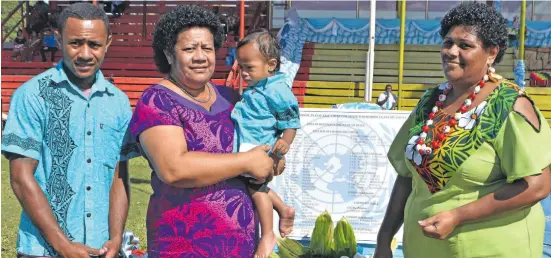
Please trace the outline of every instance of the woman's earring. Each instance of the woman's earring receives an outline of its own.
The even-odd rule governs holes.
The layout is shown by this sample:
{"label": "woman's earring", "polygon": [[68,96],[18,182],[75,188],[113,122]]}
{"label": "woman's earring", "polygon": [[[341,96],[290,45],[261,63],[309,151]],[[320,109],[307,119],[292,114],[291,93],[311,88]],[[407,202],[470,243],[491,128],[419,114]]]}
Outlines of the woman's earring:
{"label": "woman's earring", "polygon": [[503,79],[503,77],[495,73],[495,68],[490,65],[488,65],[488,75],[493,81],[497,81]]}

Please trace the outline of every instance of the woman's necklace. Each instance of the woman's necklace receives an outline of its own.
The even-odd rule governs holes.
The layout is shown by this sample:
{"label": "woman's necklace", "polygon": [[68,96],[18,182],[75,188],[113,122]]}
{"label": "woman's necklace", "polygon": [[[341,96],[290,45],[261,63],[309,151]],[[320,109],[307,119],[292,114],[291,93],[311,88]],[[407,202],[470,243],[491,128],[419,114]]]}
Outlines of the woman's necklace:
{"label": "woman's necklace", "polygon": [[417,144],[414,149],[421,155],[428,155],[440,147],[451,131],[451,128],[456,126],[458,121],[473,103],[477,95],[485,85],[489,78],[486,74],[483,79],[479,81],[472,94],[468,97],[457,111],[454,116],[448,119],[448,123],[437,135],[433,135],[432,139],[428,138],[428,133],[434,122],[433,120],[438,110],[442,108],[447,96],[453,87],[452,85],[448,83],[436,102],[434,106],[429,114],[429,118],[424,125],[417,141]]}
{"label": "woman's necklace", "polygon": [[165,78],[166,79],[172,83],[184,92],[184,93],[197,102],[202,103],[208,103],[211,99],[212,93],[210,87],[206,86],[209,94],[207,99],[205,100],[200,100],[195,97],[184,88],[181,86],[180,86],[170,75]]}

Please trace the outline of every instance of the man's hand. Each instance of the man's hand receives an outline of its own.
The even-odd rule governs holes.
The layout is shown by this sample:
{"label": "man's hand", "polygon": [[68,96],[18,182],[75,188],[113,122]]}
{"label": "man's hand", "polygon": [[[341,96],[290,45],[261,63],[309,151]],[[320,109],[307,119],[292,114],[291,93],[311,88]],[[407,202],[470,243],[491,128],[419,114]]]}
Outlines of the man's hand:
{"label": "man's hand", "polygon": [[100,251],[105,253],[105,258],[116,258],[121,246],[122,242],[123,241],[119,241],[110,240],[106,241]]}
{"label": "man's hand", "polygon": [[272,149],[272,153],[273,151],[277,156],[286,155],[290,148],[290,145],[283,139],[281,138],[277,140]]}
{"label": "man's hand", "polygon": [[105,254],[105,251],[103,250],[94,249],[80,243],[75,242],[71,242],[71,244],[67,245],[65,249],[60,251],[60,256],[64,258],[90,258],[91,255],[96,256],[100,256]]}

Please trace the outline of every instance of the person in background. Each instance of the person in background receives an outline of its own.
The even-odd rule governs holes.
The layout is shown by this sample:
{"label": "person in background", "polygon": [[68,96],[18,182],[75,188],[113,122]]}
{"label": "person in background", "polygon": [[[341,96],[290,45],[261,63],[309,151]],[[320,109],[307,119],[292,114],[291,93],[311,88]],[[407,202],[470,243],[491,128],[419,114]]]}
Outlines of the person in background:
{"label": "person in background", "polygon": [[22,62],[26,60],[26,56],[24,54],[25,46],[27,42],[27,40],[23,34],[21,29],[20,28],[17,32],[17,36],[14,40],[14,45],[12,57],[15,62],[18,56],[19,56]]}
{"label": "person in background", "polygon": [[56,10],[52,12],[49,16],[49,22],[48,22],[50,27],[56,29],[58,29],[58,25],[57,22],[59,18],[60,13],[62,12],[62,8],[61,6],[57,6]]}
{"label": "person in background", "polygon": [[379,97],[378,98],[377,103],[382,109],[387,110],[394,110],[398,99],[396,95],[392,93],[392,87],[390,84],[386,84],[385,92],[381,93]]}
{"label": "person in background", "polygon": [[40,257],[89,258],[92,255],[107,258],[115,258],[120,250],[129,204],[129,190],[127,160],[137,154],[137,147],[126,132],[132,115],[129,99],[122,91],[107,81],[99,70],[111,41],[108,16],[100,9],[90,3],[76,3],[66,8],[59,17],[59,40],[64,59],[58,65],[32,78],[16,90],[11,98],[10,109],[1,143],[2,153],[9,161],[10,185],[23,209],[17,237],[17,257],[25,258]]}
{"label": "person in background", "polygon": [[40,0],[35,3],[34,8],[35,11],[38,12],[40,20],[47,24],[48,21],[48,14],[50,10],[50,6],[45,2],[41,0]]}
{"label": "person in background", "polygon": [[24,53],[23,54],[25,58],[26,62],[32,62],[34,57],[38,52],[38,51],[42,49],[43,45],[43,40],[41,36],[37,33],[33,31],[32,31],[28,44],[24,49]]}
{"label": "person in background", "polygon": [[43,39],[43,46],[40,51],[41,52],[42,62],[46,62],[47,61],[46,56],[46,52],[50,52],[51,54],[50,60],[53,62],[55,61],[55,56],[58,50],[57,42],[55,36],[50,28],[46,28],[44,32]]}

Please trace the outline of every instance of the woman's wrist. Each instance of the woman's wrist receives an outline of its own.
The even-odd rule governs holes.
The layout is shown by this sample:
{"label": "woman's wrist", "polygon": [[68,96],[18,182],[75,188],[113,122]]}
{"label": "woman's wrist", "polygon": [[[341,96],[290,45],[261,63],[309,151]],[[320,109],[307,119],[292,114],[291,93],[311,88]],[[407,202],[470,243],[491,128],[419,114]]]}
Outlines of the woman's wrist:
{"label": "woman's wrist", "polygon": [[469,212],[465,210],[465,206],[461,206],[459,207],[454,209],[450,211],[454,217],[454,218],[456,222],[457,226],[463,225],[468,220],[467,216],[469,213]]}
{"label": "woman's wrist", "polygon": [[234,154],[236,154],[236,163],[240,172],[240,174],[243,173],[249,173],[251,169],[250,167],[251,161],[251,155],[248,154],[248,152],[239,152]]}

